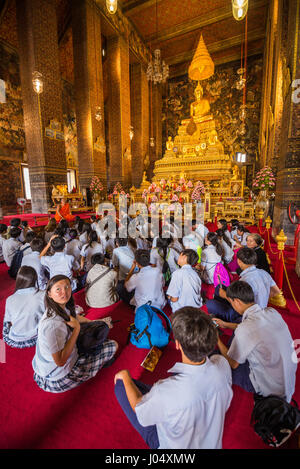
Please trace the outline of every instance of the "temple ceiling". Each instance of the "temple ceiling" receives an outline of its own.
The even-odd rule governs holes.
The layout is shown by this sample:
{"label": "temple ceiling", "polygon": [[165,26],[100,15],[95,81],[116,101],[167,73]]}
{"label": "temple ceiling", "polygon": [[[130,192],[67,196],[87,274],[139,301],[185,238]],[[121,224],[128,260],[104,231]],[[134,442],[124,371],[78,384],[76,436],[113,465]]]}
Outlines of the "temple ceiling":
{"label": "temple ceiling", "polygon": [[[245,37],[245,21],[239,22],[235,21],[232,15],[231,0],[156,0],[118,0],[119,8],[123,14],[132,24],[148,48],[153,51],[156,47],[161,49],[162,58],[170,66],[170,77],[186,73],[201,34],[216,66],[217,65],[240,59],[241,53],[241,45]],[[58,37],[60,45],[62,64],[62,76],[71,81],[73,74],[70,54],[72,45],[71,30],[72,4],[71,0],[55,0],[57,7]],[[269,0],[250,0],[248,14],[248,52],[249,56],[263,53]],[[0,0],[0,38],[17,50],[18,44],[15,0]],[[69,59],[64,70],[64,57]]]}

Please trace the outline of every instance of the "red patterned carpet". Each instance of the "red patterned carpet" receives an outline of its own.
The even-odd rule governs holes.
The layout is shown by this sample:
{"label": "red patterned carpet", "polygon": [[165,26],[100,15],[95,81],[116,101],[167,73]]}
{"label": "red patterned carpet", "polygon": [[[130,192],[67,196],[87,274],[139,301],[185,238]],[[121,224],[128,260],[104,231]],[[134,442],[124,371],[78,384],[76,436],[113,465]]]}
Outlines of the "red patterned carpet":
{"label": "red patterned carpet", "polygon": [[[150,383],[167,376],[168,369],[180,358],[172,343],[167,346],[154,372],[145,371],[140,364],[148,352],[126,344],[127,338],[127,327],[133,320],[132,310],[121,302],[104,310],[92,310],[89,314],[90,318],[103,317],[109,313],[113,318],[122,320],[110,331],[110,337],[118,341],[119,345],[118,357],[111,367],[101,370],[96,377],[75,389],[62,394],[50,394],[39,389],[33,380],[33,372],[31,362],[34,355],[34,348],[19,350],[6,346],[6,363],[0,363],[0,419],[1,423],[0,442],[0,449],[16,448],[21,449],[73,449],[77,448],[130,449],[145,449],[146,445],[141,438],[133,429],[124,416],[114,396],[113,388],[114,374],[119,370],[125,368],[129,369],[134,378]],[[262,449],[267,448],[250,426],[250,417],[253,405],[252,396],[234,385],[234,396],[226,417],[223,441],[223,449]],[[296,307],[285,284],[284,293],[287,300],[287,308],[280,310],[290,329],[293,339],[300,339],[300,312]],[[6,265],[0,264],[0,326],[2,330],[2,325],[6,298],[14,291],[14,281],[8,276]],[[292,267],[288,266],[290,281],[299,301],[299,280]],[[300,405],[300,377],[298,368],[297,385],[294,397]],[[81,295],[77,293],[77,303],[85,306]]]}

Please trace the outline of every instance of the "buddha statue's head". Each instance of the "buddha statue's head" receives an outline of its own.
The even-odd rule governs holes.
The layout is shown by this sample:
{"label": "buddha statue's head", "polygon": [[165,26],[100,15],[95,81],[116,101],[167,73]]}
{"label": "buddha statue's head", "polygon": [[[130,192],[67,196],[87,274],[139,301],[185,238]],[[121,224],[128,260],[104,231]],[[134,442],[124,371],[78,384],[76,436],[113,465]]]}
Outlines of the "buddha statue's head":
{"label": "buddha statue's head", "polygon": [[195,89],[194,93],[197,100],[197,101],[201,101],[203,97],[203,89],[199,82],[198,83],[198,84],[196,88]]}

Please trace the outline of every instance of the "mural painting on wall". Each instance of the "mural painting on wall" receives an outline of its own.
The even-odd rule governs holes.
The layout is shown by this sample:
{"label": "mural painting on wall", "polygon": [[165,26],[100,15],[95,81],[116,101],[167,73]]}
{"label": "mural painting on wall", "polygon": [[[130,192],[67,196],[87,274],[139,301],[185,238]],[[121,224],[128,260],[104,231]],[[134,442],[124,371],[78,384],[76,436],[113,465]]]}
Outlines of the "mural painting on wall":
{"label": "mural painting on wall", "polygon": [[3,44],[0,44],[0,79],[4,81],[5,85],[5,102],[0,103],[0,150],[5,148],[5,155],[7,153],[8,148],[12,150],[25,150],[25,138],[22,103],[18,56]]}
{"label": "mural painting on wall", "polygon": [[63,80],[63,121],[64,125],[65,147],[65,152],[66,156],[71,155],[73,160],[75,161],[76,166],[78,166],[77,135],[76,121],[75,108],[75,102],[73,92],[73,85]]}
{"label": "mural painting on wall", "polygon": [[[245,120],[246,128],[246,133],[243,137],[237,133],[240,127],[239,112],[243,97],[243,92],[236,89],[235,85],[238,79],[237,70],[241,67],[239,62],[216,66],[214,75],[207,80],[201,81],[205,98],[209,100],[211,111],[216,123],[216,128],[220,141],[224,147],[224,153],[232,156],[240,149],[240,145],[243,140],[247,154],[255,159],[258,148],[259,127],[262,84],[262,57],[248,59],[247,82],[247,116]],[[168,95],[163,97],[163,149],[169,136],[176,137],[181,120],[190,118],[190,105],[195,99],[194,92],[197,82],[190,80],[188,74],[168,80]]]}

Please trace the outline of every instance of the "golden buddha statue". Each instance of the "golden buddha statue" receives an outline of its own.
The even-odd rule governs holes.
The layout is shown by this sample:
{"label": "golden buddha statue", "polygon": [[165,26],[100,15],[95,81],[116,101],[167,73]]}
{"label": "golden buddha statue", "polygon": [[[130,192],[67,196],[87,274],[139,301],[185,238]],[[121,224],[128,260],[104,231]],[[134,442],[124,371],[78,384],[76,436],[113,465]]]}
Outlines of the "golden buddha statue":
{"label": "golden buddha statue", "polygon": [[190,106],[190,113],[191,117],[195,117],[196,119],[201,118],[204,116],[208,115],[210,111],[210,105],[208,100],[207,99],[203,99],[203,89],[199,82],[196,88],[194,93],[196,98],[196,101],[192,102]]}

